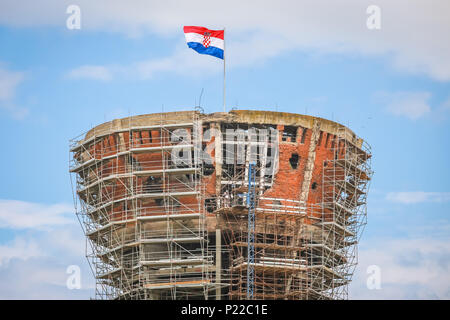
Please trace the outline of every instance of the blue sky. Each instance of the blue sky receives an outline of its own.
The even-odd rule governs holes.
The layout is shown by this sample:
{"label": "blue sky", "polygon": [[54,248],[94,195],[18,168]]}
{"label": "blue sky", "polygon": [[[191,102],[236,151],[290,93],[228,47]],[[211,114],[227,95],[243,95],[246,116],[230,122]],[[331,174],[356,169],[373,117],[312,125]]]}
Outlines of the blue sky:
{"label": "blue sky", "polygon": [[[339,6],[332,1],[294,1],[241,3],[237,12],[235,0],[222,4],[199,1],[180,2],[102,1],[5,1],[0,4],[0,131],[3,151],[0,160],[0,281],[0,298],[31,298],[82,299],[92,297],[94,282],[84,255],[84,238],[73,211],[73,201],[68,168],[70,139],[105,121],[124,116],[165,111],[192,110],[203,88],[202,106],[206,112],[222,111],[222,65],[220,60],[197,54],[186,47],[182,25],[201,25],[212,28],[226,27],[227,59],[227,108],[274,110],[320,116],[346,124],[372,146],[374,175],[369,196],[368,221],[360,243],[360,262],[348,295],[353,299],[450,299],[450,219],[450,174],[448,169],[450,109],[450,44],[446,38],[450,29],[450,5],[445,1],[342,1]],[[78,4],[81,10],[81,30],[69,30],[66,26],[68,4]],[[82,289],[69,290],[66,286],[68,265],[77,265],[81,267]],[[371,3],[381,7],[381,30],[368,30],[366,9]],[[369,290],[366,285],[369,265],[378,265],[381,272],[381,290]]]}

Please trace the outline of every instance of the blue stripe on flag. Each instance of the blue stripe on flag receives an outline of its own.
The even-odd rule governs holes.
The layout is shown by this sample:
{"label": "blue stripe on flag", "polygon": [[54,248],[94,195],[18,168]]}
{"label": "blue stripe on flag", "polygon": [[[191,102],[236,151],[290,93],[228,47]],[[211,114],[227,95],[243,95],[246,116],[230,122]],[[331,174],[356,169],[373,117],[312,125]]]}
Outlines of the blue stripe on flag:
{"label": "blue stripe on flag", "polygon": [[191,48],[201,54],[205,54],[214,56],[218,58],[223,59],[223,50],[219,48],[211,46],[210,46],[207,48],[204,47],[201,43],[195,42],[188,42],[187,44],[189,48]]}

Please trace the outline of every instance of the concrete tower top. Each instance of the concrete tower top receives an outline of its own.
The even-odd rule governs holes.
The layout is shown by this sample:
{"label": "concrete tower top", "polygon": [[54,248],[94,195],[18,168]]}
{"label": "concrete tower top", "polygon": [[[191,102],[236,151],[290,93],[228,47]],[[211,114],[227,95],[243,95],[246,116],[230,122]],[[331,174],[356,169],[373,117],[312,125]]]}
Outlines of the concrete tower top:
{"label": "concrete tower top", "polygon": [[300,126],[306,128],[311,129],[316,121],[320,122],[320,127],[322,131],[333,134],[337,134],[338,130],[345,129],[347,139],[356,145],[361,146],[363,140],[357,137],[354,132],[347,128],[343,125],[333,121],[318,117],[300,114],[281,112],[250,110],[232,110],[228,112],[219,112],[208,114],[203,114],[197,111],[185,111],[147,114],[122,118],[103,123],[95,127],[87,132],[84,138],[86,140],[94,136],[106,135],[118,131],[126,130],[132,127],[159,125],[162,123],[190,123],[195,115],[204,122],[217,122],[240,123],[263,124],[295,126]]}

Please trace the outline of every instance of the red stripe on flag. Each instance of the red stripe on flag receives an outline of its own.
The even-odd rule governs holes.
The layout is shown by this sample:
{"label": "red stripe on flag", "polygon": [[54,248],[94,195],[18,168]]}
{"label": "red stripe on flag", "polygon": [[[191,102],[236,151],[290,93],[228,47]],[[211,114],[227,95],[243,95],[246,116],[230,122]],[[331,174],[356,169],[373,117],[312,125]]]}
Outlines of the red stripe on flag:
{"label": "red stripe on flag", "polygon": [[224,38],[224,30],[211,30],[203,27],[193,26],[184,26],[184,33],[197,33],[203,35],[207,32],[211,34],[209,35],[212,37],[218,38],[223,40]]}

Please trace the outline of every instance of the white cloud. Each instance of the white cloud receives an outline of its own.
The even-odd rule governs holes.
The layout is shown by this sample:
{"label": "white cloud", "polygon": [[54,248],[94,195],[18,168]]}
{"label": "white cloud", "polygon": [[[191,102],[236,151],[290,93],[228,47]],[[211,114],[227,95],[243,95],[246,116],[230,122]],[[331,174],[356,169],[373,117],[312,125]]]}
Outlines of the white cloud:
{"label": "white cloud", "polygon": [[20,72],[15,72],[9,71],[5,69],[0,68],[0,101],[3,101],[8,100],[14,97],[16,88],[23,80],[24,78],[24,74]]}
{"label": "white cloud", "polygon": [[104,66],[99,66],[85,65],[87,66],[82,66],[74,69],[72,70],[68,73],[68,77],[75,79],[91,79],[96,80],[107,81],[112,79],[112,75],[110,70]]}
{"label": "white cloud", "polygon": [[73,69],[68,74],[68,78],[83,78],[95,80],[101,80],[105,81],[113,78],[129,78],[148,79],[154,77],[157,73],[168,72],[183,75],[196,76],[204,74],[213,74],[221,71],[222,65],[218,59],[208,56],[201,56],[187,49],[178,47],[173,54],[167,57],[144,60],[135,62],[128,65],[116,66],[118,65],[102,66],[85,66]]}
{"label": "white cloud", "polygon": [[[94,279],[85,257],[85,238],[70,205],[64,204],[47,205],[43,204],[8,200],[0,200],[0,228],[9,229],[14,235],[13,239],[0,244],[0,299],[86,299],[94,295]],[[66,272],[69,265],[78,265],[81,269],[81,290],[69,290],[66,285],[66,281],[69,276]]]}
{"label": "white cloud", "polygon": [[428,102],[428,101],[431,96],[430,92],[390,92],[392,93],[384,92],[379,92],[375,94],[375,98],[381,103],[386,105],[386,111],[394,115],[398,116],[405,117],[412,120],[416,120],[430,113],[432,110]]}
{"label": "white cloud", "polygon": [[423,116],[431,111],[431,108],[428,103],[428,99],[430,98],[431,94],[427,92],[401,92],[396,95],[393,100],[388,106],[388,111],[395,115],[402,116],[415,120]]}
{"label": "white cloud", "polygon": [[15,200],[0,200],[0,228],[24,229],[31,228],[43,228],[58,225],[65,225],[74,223],[74,213],[73,206],[66,204],[53,204],[49,205]]}
{"label": "white cloud", "polygon": [[13,102],[15,95],[17,87],[23,82],[24,78],[24,73],[22,72],[9,71],[2,66],[2,63],[0,63],[0,108],[4,109],[10,113],[14,118],[19,119],[23,119],[28,113],[28,109],[19,107]]}
{"label": "white cloud", "polygon": [[180,74],[186,74],[197,75],[206,71],[209,73],[214,73],[220,71],[222,64],[215,58],[208,56],[199,56],[198,54],[194,54],[189,50],[178,48],[171,56],[163,58],[140,61],[129,66],[125,70],[131,77],[134,74],[138,75],[140,78],[145,79],[153,77],[156,73],[168,71]]}
{"label": "white cloud", "polygon": [[73,299],[88,299],[94,296],[93,283],[89,268],[86,263],[80,264],[81,270],[81,289],[77,290],[69,290],[66,286],[66,282],[69,275],[66,272],[68,264],[77,264],[78,260],[68,259],[65,257],[59,259],[47,257],[45,258],[34,258],[24,261],[16,259],[11,261],[8,265],[0,267],[0,299],[4,300],[11,299],[24,299],[28,300],[33,299],[39,300],[46,299],[64,300]]}
{"label": "white cloud", "polygon": [[[290,50],[307,50],[318,53],[334,53],[372,55],[383,55],[389,58],[395,68],[408,72],[425,74],[439,81],[450,81],[450,42],[446,41],[450,27],[448,16],[450,1],[402,0],[380,0],[376,3],[381,9],[381,30],[368,30],[366,26],[367,15],[366,10],[374,1],[362,0],[344,0],[339,2],[319,0],[313,2],[304,0],[268,1],[246,1],[232,0],[224,2],[213,2],[205,0],[181,2],[176,0],[160,1],[79,0],[77,4],[82,9],[81,32],[88,30],[100,30],[110,32],[117,32],[133,36],[152,34],[168,37],[181,34],[182,25],[204,25],[213,28],[227,27],[227,48],[230,65],[248,64],[264,60]],[[12,26],[32,26],[49,25],[65,28],[65,21],[68,16],[65,11],[71,0],[58,1],[46,0],[36,2],[21,0],[3,0],[0,5],[0,23]]]}
{"label": "white cloud", "polygon": [[0,267],[4,266],[14,259],[27,260],[34,258],[63,257],[67,257],[79,259],[84,258],[85,252],[85,239],[78,224],[74,224],[70,225],[53,225],[45,230],[35,229],[28,232],[18,232],[16,236],[13,240],[0,245]]}
{"label": "white cloud", "polygon": [[414,121],[425,117],[440,122],[448,118],[450,114],[450,97],[449,97],[441,102],[435,103],[434,102],[433,107],[429,101],[433,95],[429,92],[425,91],[409,91],[389,92],[381,91],[375,93],[373,96],[375,103],[380,105],[384,105],[384,110],[393,115],[400,117],[404,117]]}
{"label": "white cloud", "polygon": [[32,241],[28,241],[22,238],[16,238],[12,244],[6,245],[0,245],[0,268],[4,264],[9,262],[12,259],[16,258],[26,260],[32,257],[37,257],[42,255],[36,243]]}
{"label": "white cloud", "polygon": [[[376,190],[376,202],[375,207],[381,207],[383,211],[380,215],[374,214],[373,210],[366,229],[370,238],[363,236],[358,246],[359,256],[359,263],[349,290],[351,299],[450,299],[450,225],[448,217],[444,212],[437,211],[431,207],[431,202],[445,203],[445,208],[450,201],[450,192],[391,192],[387,194]],[[372,265],[379,266],[381,273],[381,290],[369,290],[367,286],[368,275],[367,268]],[[421,203],[426,206],[425,211],[410,210],[410,205]],[[394,203],[402,204],[405,210],[397,211]]]}
{"label": "white cloud", "polygon": [[[450,247],[447,239],[421,238],[407,238],[409,239],[374,240],[360,247],[359,264],[355,277],[350,289],[350,299],[450,299]],[[365,273],[369,265],[375,265],[379,267],[381,272],[381,290],[369,290],[366,285],[369,274]]]}
{"label": "white cloud", "polygon": [[386,199],[390,201],[405,204],[414,204],[426,202],[450,202],[450,192],[429,192],[417,191],[415,192],[391,192],[387,194]]}

